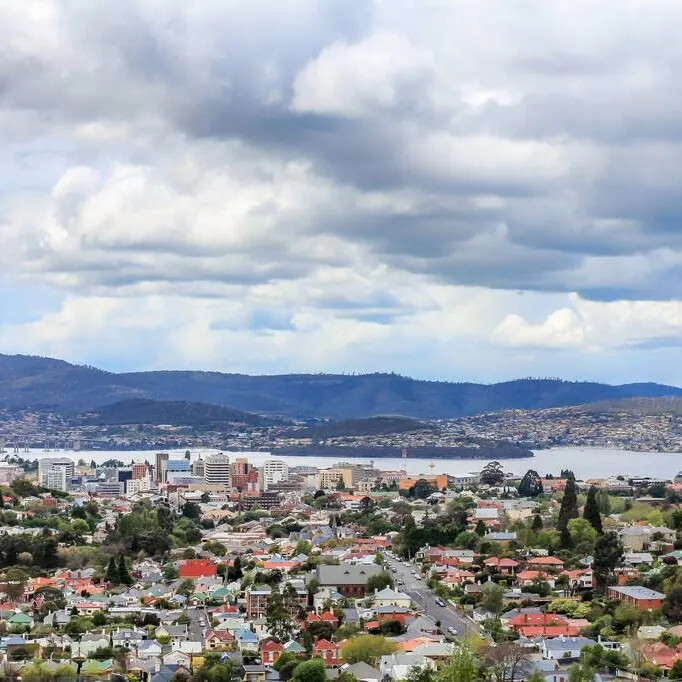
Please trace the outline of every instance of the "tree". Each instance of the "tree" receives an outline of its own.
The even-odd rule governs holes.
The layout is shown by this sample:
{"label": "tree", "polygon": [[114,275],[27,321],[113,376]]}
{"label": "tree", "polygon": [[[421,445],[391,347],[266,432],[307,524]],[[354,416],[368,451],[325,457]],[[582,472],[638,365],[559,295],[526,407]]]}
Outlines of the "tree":
{"label": "tree", "polygon": [[341,654],[343,658],[347,663],[352,664],[360,662],[364,662],[370,665],[376,665],[377,661],[384,655],[388,655],[394,653],[397,649],[397,645],[393,642],[380,635],[361,635],[345,642],[341,650]]}
{"label": "tree", "polygon": [[279,672],[282,667],[288,662],[297,660],[296,656],[292,652],[284,651],[280,655],[276,662],[274,663],[273,668]]}
{"label": "tree", "polygon": [[276,586],[273,586],[267,603],[266,614],[266,621],[268,631],[274,640],[283,643],[289,640],[293,631],[293,626],[290,615],[282,595],[279,591]]}
{"label": "tree", "polygon": [[316,658],[302,662],[297,666],[292,679],[298,682],[327,682],[327,677],[326,668],[324,663],[320,658]]}
{"label": "tree", "polygon": [[507,642],[495,647],[491,646],[486,649],[483,655],[483,662],[488,678],[495,682],[514,682],[518,679],[525,679],[529,673],[532,659],[528,649],[513,642]]}
{"label": "tree", "polygon": [[613,576],[613,571],[620,561],[623,554],[623,547],[619,540],[618,536],[611,531],[600,536],[595,545],[593,567],[594,575],[598,589],[604,590],[608,584],[609,578]]}
{"label": "tree", "polygon": [[485,485],[498,486],[504,483],[505,478],[502,466],[498,461],[491,461],[483,467],[479,477],[480,482]]}
{"label": "tree", "polygon": [[583,518],[591,524],[598,534],[603,534],[603,528],[598,499],[597,498],[597,488],[593,485],[589,490],[583,512]]}
{"label": "tree", "polygon": [[504,587],[492,582],[486,582],[482,588],[482,597],[481,604],[483,608],[493,613],[497,616],[502,612],[503,606]]}
{"label": "tree", "polygon": [[476,524],[474,532],[480,537],[483,537],[486,533],[487,529],[484,521],[479,519]]}
{"label": "tree", "polygon": [[118,569],[119,577],[119,582],[124,585],[128,586],[133,584],[133,580],[128,570],[125,557],[122,553],[119,557]]}
{"label": "tree", "polygon": [[437,491],[429,482],[424,479],[419,479],[412,488],[412,492],[413,496],[419,499],[426,499],[430,495]]}
{"label": "tree", "polygon": [[189,501],[184,504],[182,508],[182,516],[186,518],[194,520],[198,520],[201,516],[201,509],[199,505],[195,502]]}
{"label": "tree", "polygon": [[571,544],[579,553],[592,553],[596,541],[599,536],[597,532],[587,520],[583,518],[576,518],[570,520],[567,528],[571,538]]}
{"label": "tree", "polygon": [[392,576],[387,571],[382,571],[382,572],[369,578],[366,583],[365,589],[366,593],[373,593],[375,590],[380,591],[387,587],[393,588],[394,584]]}
{"label": "tree", "polygon": [[280,678],[283,682],[288,682],[294,675],[297,668],[299,664],[299,662],[294,656],[294,660],[290,660],[283,664],[279,670]]}
{"label": "tree", "polygon": [[117,565],[116,558],[112,555],[109,560],[105,577],[106,581],[114,585],[118,585],[120,581],[119,571]]}
{"label": "tree", "polygon": [[436,682],[436,674],[434,670],[427,666],[423,667],[413,666],[408,673],[406,680],[406,682]]}
{"label": "tree", "polygon": [[673,664],[668,674],[668,678],[672,680],[678,680],[682,679],[682,659],[677,659]]}
{"label": "tree", "polygon": [[478,658],[469,646],[462,646],[457,648],[448,662],[440,671],[437,677],[438,682],[477,682],[482,678],[480,670]]}
{"label": "tree", "polygon": [[195,588],[195,584],[193,580],[189,579],[184,579],[179,585],[176,589],[176,594],[184,596],[188,599],[191,597],[194,592]]}
{"label": "tree", "polygon": [[667,595],[663,603],[662,610],[664,615],[672,621],[678,623],[682,621],[682,586],[674,586]]}
{"label": "tree", "polygon": [[537,471],[531,469],[526,472],[523,478],[522,478],[518,488],[519,495],[526,497],[536,497],[544,492],[541,479]]}
{"label": "tree", "polygon": [[339,477],[339,478],[336,484],[335,489],[338,491],[344,491],[345,489],[345,484],[343,478],[344,477]]}
{"label": "tree", "polygon": [[0,580],[0,591],[5,593],[12,599],[17,599],[23,595],[28,575],[24,569],[17,567],[11,567],[5,570]]}
{"label": "tree", "polygon": [[568,527],[568,522],[572,519],[579,517],[576,488],[574,479],[569,478],[566,483],[559,513],[557,524],[558,531],[565,531]]}
{"label": "tree", "polygon": [[538,514],[536,514],[533,519],[532,525],[531,527],[533,531],[538,532],[543,529],[543,522],[541,516]]}

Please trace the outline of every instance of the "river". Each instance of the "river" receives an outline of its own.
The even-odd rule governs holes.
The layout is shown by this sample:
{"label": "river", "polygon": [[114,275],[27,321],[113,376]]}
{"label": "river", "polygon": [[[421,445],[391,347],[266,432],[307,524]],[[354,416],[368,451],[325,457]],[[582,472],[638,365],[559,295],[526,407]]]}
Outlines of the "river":
{"label": "river", "polygon": [[[504,459],[502,463],[506,471],[522,475],[528,469],[535,469],[542,476],[548,473],[558,474],[564,468],[572,469],[578,479],[601,478],[620,474],[625,475],[673,478],[682,468],[682,453],[638,452],[604,448],[555,448],[535,451],[533,458]],[[155,451],[53,451],[33,450],[17,454],[24,459],[32,459],[49,456],[65,456],[77,460],[82,459],[89,464],[93,460],[98,464],[110,459],[116,459],[128,464],[132,461],[154,463]],[[433,461],[435,473],[448,473],[454,475],[480,471],[486,460],[478,459],[438,459]],[[289,466],[306,465],[328,468],[343,458],[337,457],[292,456],[276,458],[286,461]],[[374,461],[376,467],[385,470],[399,470],[403,468],[403,460],[399,458],[347,458],[357,463]],[[431,462],[427,459],[412,459],[407,458],[406,469],[409,474],[429,474]],[[272,456],[261,452],[229,452],[231,457],[247,457],[254,465],[260,465]],[[218,452],[214,450],[195,449],[191,451],[191,460]],[[185,450],[169,451],[170,458],[183,458]]]}

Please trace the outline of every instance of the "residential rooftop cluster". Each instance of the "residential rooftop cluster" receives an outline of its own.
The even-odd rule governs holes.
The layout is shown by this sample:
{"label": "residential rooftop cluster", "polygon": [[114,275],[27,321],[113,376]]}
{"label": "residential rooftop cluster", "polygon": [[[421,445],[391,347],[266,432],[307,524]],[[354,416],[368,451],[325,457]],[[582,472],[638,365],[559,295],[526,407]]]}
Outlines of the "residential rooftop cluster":
{"label": "residential rooftop cluster", "polygon": [[26,679],[127,679],[154,682],[225,679],[253,682],[323,679],[442,682],[469,656],[474,682],[483,682],[497,666],[514,666],[513,680],[607,679],[616,668],[636,677],[675,676],[682,671],[682,478],[578,480],[569,469],[544,478],[530,470],[521,478],[492,461],[478,472],[458,477],[432,473],[415,476],[340,462],[328,469],[296,468],[274,459],[257,468],[245,458],[228,455],[191,461],[158,453],[148,462],[91,469],[66,458],[44,457],[35,472],[4,462],[0,482],[0,653],[6,673]]}

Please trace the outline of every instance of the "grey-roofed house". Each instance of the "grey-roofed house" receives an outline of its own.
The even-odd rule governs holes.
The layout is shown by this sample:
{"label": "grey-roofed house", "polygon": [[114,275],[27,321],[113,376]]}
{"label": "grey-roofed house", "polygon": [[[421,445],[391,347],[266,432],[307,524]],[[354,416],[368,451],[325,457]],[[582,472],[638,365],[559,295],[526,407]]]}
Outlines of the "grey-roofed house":
{"label": "grey-roofed house", "polygon": [[352,675],[360,682],[379,682],[382,678],[380,671],[364,662],[359,662],[354,664],[342,667],[342,672],[348,673]]}
{"label": "grey-roofed house", "polygon": [[591,639],[584,637],[558,637],[550,639],[543,639],[541,646],[542,655],[545,659],[558,660],[571,660],[579,658],[581,650],[587,646],[593,646],[598,643]]}
{"label": "grey-roofed house", "polygon": [[366,592],[366,584],[369,578],[383,573],[383,568],[375,564],[363,565],[341,564],[339,565],[319,565],[317,569],[317,579],[321,587],[332,587],[342,594],[347,597],[364,597]]}

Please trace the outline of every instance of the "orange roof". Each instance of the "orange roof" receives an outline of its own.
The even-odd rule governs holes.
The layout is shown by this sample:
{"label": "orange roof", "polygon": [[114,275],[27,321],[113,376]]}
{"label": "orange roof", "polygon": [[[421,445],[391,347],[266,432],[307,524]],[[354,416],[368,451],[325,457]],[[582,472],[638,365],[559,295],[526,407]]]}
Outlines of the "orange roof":
{"label": "orange roof", "polygon": [[531,565],[548,565],[563,566],[564,562],[560,559],[551,555],[546,557],[535,557],[527,562]]}

